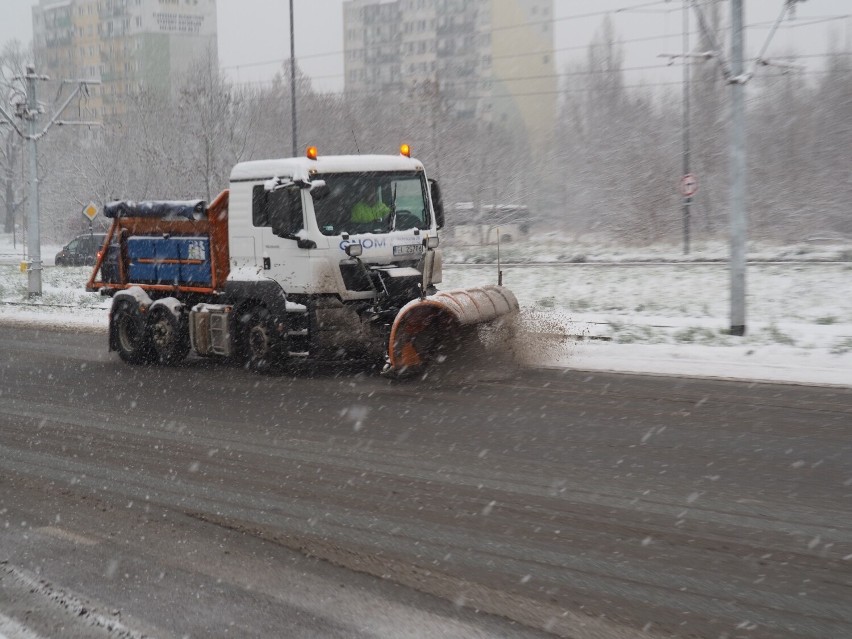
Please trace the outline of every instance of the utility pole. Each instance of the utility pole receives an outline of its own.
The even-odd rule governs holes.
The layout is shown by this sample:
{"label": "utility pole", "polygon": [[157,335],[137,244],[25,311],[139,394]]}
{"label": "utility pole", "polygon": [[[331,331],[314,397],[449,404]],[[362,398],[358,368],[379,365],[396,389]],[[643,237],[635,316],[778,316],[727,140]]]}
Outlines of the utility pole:
{"label": "utility pole", "polygon": [[290,26],[290,65],[291,103],[292,137],[292,157],[297,157],[298,153],[297,130],[296,93],[295,53],[294,32],[294,8],[293,4],[294,0],[289,0]]}
{"label": "utility pole", "polygon": [[38,105],[36,91],[36,81],[42,79],[36,75],[33,67],[27,67],[25,76],[27,89],[27,111],[25,118],[28,124],[27,138],[28,144],[29,174],[29,203],[27,245],[29,263],[27,271],[28,275],[28,296],[40,296],[42,292],[41,281],[42,266],[40,248],[40,233],[39,196],[37,166],[37,145],[36,130],[38,114]]}
{"label": "utility pole", "polygon": [[[28,276],[28,296],[40,296],[42,292],[41,281],[42,264],[41,260],[40,243],[39,194],[37,168],[37,139],[47,131],[37,132],[37,125],[40,109],[37,98],[36,81],[47,80],[46,76],[36,75],[34,68],[27,65],[25,74],[14,79],[25,82],[26,94],[26,102],[17,104],[16,115],[27,123],[26,132],[18,128],[11,116],[0,105],[0,114],[19,136],[27,140],[27,152],[29,168],[29,186],[27,226],[27,256],[26,269]],[[56,120],[57,114],[48,126]],[[7,188],[7,197],[10,192]]]}
{"label": "utility pole", "polygon": [[718,61],[723,76],[731,88],[729,169],[730,175],[730,295],[731,299],[730,318],[730,335],[743,336],[746,332],[746,244],[747,234],[746,189],[747,180],[745,110],[745,86],[753,76],[756,66],[778,66],[792,68],[794,66],[775,63],[764,57],[781,22],[787,14],[794,11],[797,3],[806,0],[783,0],[780,14],[770,31],[750,71],[746,72],[744,62],[744,0],[731,0],[731,30],[730,65],[726,60],[713,32],[707,24],[698,0],[691,0],[702,32],[713,48],[703,56],[714,58]]}
{"label": "utility pole", "polygon": [[37,145],[38,140],[45,135],[54,124],[69,125],[100,126],[99,122],[60,121],[59,117],[75,96],[89,84],[101,84],[97,82],[77,81],[64,80],[63,84],[77,82],[77,87],[53,115],[43,130],[39,131],[37,127],[39,117],[42,111],[37,99],[36,82],[50,80],[47,76],[36,74],[33,66],[27,66],[25,75],[14,78],[24,82],[26,87],[26,103],[17,105],[16,115],[27,122],[26,132],[22,131],[8,113],[0,105],[0,114],[13,128],[18,135],[27,141],[29,172],[29,196],[27,240],[28,259],[26,263],[28,278],[28,293],[29,297],[42,296],[42,266],[40,246],[40,223]]}
{"label": "utility pole", "polygon": [[744,18],[743,0],[732,0],[731,9],[731,76],[730,80],[731,96],[730,200],[731,204],[730,215],[731,248],[730,263],[730,291],[731,296],[730,321],[730,334],[737,336],[744,336],[746,329],[746,248],[747,226],[745,206],[746,180],[746,150],[745,105],[744,97],[746,78],[744,72]]}
{"label": "utility pole", "polygon": [[[683,121],[682,129],[683,139],[683,176],[690,176],[690,69],[689,46],[689,9],[687,0],[684,0],[683,13]],[[683,228],[684,254],[688,255],[690,251],[690,207],[692,199],[691,195],[683,194]]]}

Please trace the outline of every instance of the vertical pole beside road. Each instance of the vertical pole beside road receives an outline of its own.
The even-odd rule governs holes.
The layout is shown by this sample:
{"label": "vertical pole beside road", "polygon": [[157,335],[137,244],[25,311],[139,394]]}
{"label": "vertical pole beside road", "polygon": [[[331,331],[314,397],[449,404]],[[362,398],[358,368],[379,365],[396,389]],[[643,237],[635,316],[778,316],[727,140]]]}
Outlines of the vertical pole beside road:
{"label": "vertical pole beside road", "polygon": [[27,271],[28,275],[28,293],[30,297],[42,295],[42,265],[40,251],[39,205],[38,199],[39,195],[37,168],[37,143],[36,139],[37,129],[38,104],[36,94],[36,83],[38,79],[33,68],[28,66],[26,75],[27,91],[28,146],[29,164],[29,205],[27,243],[29,263]]}
{"label": "vertical pole beside road", "polygon": [[[683,13],[683,87],[683,170],[682,175],[686,176],[690,174],[690,85],[689,38],[689,9],[688,0],[684,0]],[[691,195],[683,195],[683,222],[684,254],[690,254],[690,213]]]}
{"label": "vertical pole beside road", "polygon": [[730,267],[731,285],[731,301],[730,334],[743,337],[746,330],[745,304],[746,256],[746,236],[747,230],[745,204],[746,178],[746,144],[744,91],[745,85],[743,53],[744,49],[744,37],[743,0],[732,0],[731,9],[732,38],[731,43],[731,134],[730,162],[731,200],[730,221],[731,243]]}
{"label": "vertical pole beside road", "polygon": [[294,40],[294,13],[293,0],[289,0],[290,36],[290,59],[291,98],[292,142],[292,157],[297,157],[298,153],[297,130],[296,97],[295,49]]}
{"label": "vertical pole beside road", "polygon": [[78,86],[57,110],[42,131],[37,130],[40,108],[37,98],[36,81],[49,80],[47,76],[37,75],[33,66],[27,66],[25,75],[15,76],[14,80],[24,82],[26,87],[26,103],[17,105],[16,115],[27,122],[26,133],[19,129],[9,114],[0,106],[0,116],[13,127],[14,131],[27,142],[27,149],[29,169],[29,197],[27,223],[27,242],[28,258],[26,262],[21,262],[22,268],[26,267],[28,278],[28,296],[42,296],[42,265],[40,243],[39,197],[37,147],[38,139],[46,134],[53,124],[66,125],[82,125],[91,126],[101,124],[96,122],[62,121],[58,119],[73,99],[87,84],[100,84],[77,79]]}

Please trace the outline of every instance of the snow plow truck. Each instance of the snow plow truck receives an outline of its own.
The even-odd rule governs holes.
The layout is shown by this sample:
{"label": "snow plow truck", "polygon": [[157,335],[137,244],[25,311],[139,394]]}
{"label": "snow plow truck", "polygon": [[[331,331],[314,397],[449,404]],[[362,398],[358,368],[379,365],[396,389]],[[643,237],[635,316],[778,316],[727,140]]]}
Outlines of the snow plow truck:
{"label": "snow plow truck", "polygon": [[229,187],[208,204],[203,201],[114,201],[102,207],[104,216],[113,220],[86,288],[113,297],[109,313],[109,348],[129,363],[178,364],[193,350],[200,356],[228,358],[257,370],[297,360],[384,360],[384,373],[395,377],[420,372],[450,345],[482,326],[502,323],[519,311],[516,298],[507,288],[492,285],[439,292],[436,287],[443,277],[438,231],[445,223],[439,185],[426,177],[423,165],[403,146],[399,155],[319,156],[311,146],[304,157],[242,162],[232,168]]}

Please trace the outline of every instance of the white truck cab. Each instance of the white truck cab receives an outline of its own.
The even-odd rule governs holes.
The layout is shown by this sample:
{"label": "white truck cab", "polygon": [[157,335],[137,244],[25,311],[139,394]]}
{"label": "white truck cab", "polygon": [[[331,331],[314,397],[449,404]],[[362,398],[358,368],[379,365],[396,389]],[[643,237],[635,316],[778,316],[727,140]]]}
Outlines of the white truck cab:
{"label": "white truck cab", "polygon": [[[421,280],[424,253],[437,243],[437,231],[443,224],[443,214],[437,184],[427,180],[422,162],[403,155],[318,156],[312,147],[305,157],[246,162],[235,165],[230,177],[229,245],[231,266],[230,280],[261,277],[278,282],[289,297],[336,294],[343,301],[374,298],[377,285],[405,280],[410,285]],[[441,258],[436,250],[426,287],[441,282]],[[364,275],[371,270],[381,277],[377,283]],[[359,253],[357,259],[349,253]]]}

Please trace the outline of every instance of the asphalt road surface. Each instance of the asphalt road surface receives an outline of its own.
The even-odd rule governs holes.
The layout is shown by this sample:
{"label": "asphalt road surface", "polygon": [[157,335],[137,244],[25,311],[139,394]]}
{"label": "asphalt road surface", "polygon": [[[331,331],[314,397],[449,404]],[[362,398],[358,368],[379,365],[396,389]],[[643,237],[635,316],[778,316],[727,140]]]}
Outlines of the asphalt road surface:
{"label": "asphalt road surface", "polygon": [[67,333],[2,326],[0,330],[0,637],[30,639],[53,637],[572,637],[843,638],[852,634],[852,390],[560,371],[465,368],[401,384],[355,370],[305,370],[265,376],[192,358],[179,368],[130,367],[108,353],[103,333]]}

